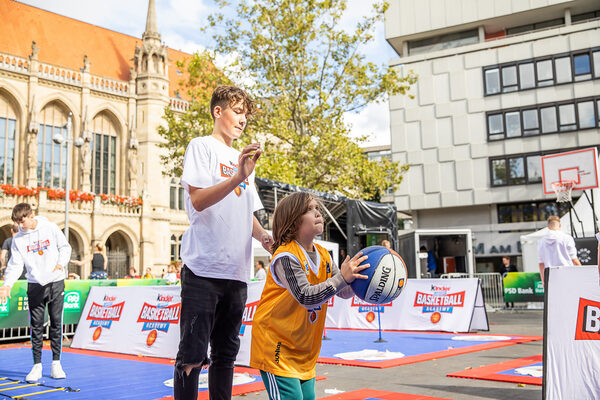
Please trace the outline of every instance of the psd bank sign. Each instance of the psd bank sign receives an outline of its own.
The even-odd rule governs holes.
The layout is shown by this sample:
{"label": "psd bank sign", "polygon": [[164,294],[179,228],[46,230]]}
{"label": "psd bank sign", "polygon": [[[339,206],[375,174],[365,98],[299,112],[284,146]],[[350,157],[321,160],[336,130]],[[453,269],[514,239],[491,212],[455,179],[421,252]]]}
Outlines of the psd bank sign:
{"label": "psd bank sign", "polygon": [[64,312],[81,312],[81,293],[78,291],[65,291],[64,298]]}

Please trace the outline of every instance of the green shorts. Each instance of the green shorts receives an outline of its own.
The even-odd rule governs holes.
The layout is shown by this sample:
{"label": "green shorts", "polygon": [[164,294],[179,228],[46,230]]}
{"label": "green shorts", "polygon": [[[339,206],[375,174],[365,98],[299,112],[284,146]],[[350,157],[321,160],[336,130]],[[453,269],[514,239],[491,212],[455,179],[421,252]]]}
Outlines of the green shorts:
{"label": "green shorts", "polygon": [[308,380],[301,380],[296,378],[282,377],[260,370],[261,376],[270,400],[315,400],[315,378]]}

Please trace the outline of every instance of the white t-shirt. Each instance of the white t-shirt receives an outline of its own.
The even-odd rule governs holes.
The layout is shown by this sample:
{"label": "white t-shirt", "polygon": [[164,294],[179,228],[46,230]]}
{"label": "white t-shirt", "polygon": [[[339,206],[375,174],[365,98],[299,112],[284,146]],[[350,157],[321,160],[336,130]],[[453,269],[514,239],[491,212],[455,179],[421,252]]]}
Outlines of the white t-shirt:
{"label": "white t-shirt", "polygon": [[255,279],[258,280],[266,280],[266,272],[264,268],[259,270],[258,270],[255,275]]}
{"label": "white t-shirt", "polygon": [[544,263],[544,267],[559,266],[574,266],[572,259],[577,258],[577,251],[574,240],[571,236],[557,230],[548,230],[548,233],[538,241],[538,263]]}
{"label": "white t-shirt", "polygon": [[190,141],[184,157],[184,166],[181,182],[185,192],[184,198],[190,226],[183,236],[180,255],[184,263],[195,275],[204,277],[236,280],[248,283],[251,268],[253,212],[263,208],[254,185],[254,172],[233,191],[220,201],[200,212],[195,210],[189,197],[189,187],[205,188],[213,186],[230,178],[237,171],[239,152],[210,136],[196,138]]}

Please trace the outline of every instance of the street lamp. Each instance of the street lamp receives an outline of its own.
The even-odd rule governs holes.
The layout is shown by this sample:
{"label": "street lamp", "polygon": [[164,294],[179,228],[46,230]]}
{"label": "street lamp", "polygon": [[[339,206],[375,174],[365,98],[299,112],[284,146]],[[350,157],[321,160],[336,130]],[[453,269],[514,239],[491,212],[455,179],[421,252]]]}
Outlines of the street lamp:
{"label": "street lamp", "polygon": [[79,137],[73,140],[71,137],[72,121],[72,114],[70,112],[65,125],[66,131],[66,138],[60,133],[55,133],[52,138],[55,144],[61,145],[66,142],[67,150],[67,154],[65,162],[66,166],[65,187],[65,223],[64,232],[67,242],[69,239],[69,224],[70,182],[70,162],[69,164],[70,147],[71,141],[76,147],[80,148],[84,143],[83,138]]}

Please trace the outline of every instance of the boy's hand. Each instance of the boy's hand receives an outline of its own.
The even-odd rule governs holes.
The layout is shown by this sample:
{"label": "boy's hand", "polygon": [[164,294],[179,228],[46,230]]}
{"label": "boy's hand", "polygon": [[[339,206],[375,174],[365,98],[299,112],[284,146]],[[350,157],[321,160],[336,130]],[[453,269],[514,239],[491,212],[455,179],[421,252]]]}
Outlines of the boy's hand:
{"label": "boy's hand", "polygon": [[260,144],[254,143],[245,147],[241,152],[239,156],[238,163],[238,170],[236,174],[241,182],[245,181],[248,176],[252,173],[255,167],[257,161],[261,154],[260,148]]}
{"label": "boy's hand", "polygon": [[362,256],[363,252],[358,252],[355,256],[351,258],[347,256],[340,268],[342,276],[348,285],[356,279],[368,279],[368,277],[364,275],[357,273],[363,270],[370,267],[370,264],[359,265],[369,257],[367,256]]}
{"label": "boy's hand", "polygon": [[3,286],[1,287],[0,288],[0,304],[2,304],[6,302],[11,296],[10,295],[11,290],[11,286]]}
{"label": "boy's hand", "polygon": [[274,241],[272,237],[266,231],[261,238],[261,243],[264,249],[270,254],[272,254],[272,252],[271,248],[274,243]]}
{"label": "boy's hand", "polygon": [[53,272],[59,271],[63,271],[63,267],[60,265],[56,265],[54,269],[53,268]]}

